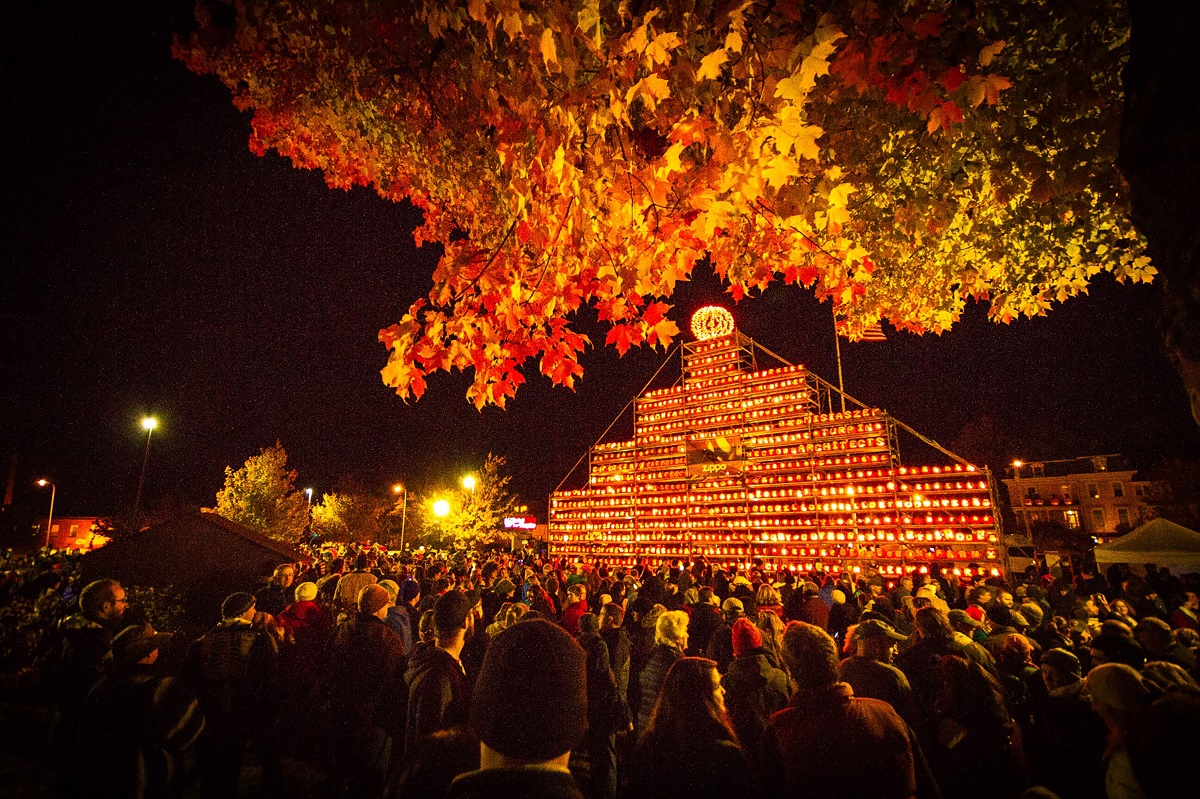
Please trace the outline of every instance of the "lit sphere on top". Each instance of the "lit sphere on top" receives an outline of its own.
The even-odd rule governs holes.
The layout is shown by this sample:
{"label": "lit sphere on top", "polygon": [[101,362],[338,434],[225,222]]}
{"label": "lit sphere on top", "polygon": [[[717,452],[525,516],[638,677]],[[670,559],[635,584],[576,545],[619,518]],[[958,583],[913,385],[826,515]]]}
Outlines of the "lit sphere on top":
{"label": "lit sphere on top", "polygon": [[733,315],[726,309],[719,306],[705,306],[696,311],[693,315],[691,321],[691,329],[697,340],[704,340],[731,335],[735,329]]}

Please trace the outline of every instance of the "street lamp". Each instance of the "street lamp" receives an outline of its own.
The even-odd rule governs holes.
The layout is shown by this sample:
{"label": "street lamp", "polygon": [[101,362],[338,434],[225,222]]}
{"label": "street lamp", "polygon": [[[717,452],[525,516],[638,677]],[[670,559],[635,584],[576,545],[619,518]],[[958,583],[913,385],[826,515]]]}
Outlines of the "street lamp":
{"label": "street lamp", "polygon": [[35,481],[40,488],[50,484],[52,490],[46,532],[45,545],[48,549],[50,543],[50,539],[54,506],[56,493],[56,485],[52,482],[44,478]]}
{"label": "street lamp", "polygon": [[144,483],[148,461],[151,439],[153,431],[157,426],[157,420],[153,417],[143,417],[141,424],[142,428],[147,431],[147,437],[143,461],[137,492],[135,498],[132,523],[135,530],[138,529],[139,522],[140,504]]}
{"label": "street lamp", "polygon": [[440,517],[446,517],[450,512],[450,503],[445,499],[438,499],[433,504],[432,509],[435,516]]}
{"label": "street lamp", "polygon": [[469,474],[464,476],[461,481],[463,488],[473,493],[476,487],[476,478],[472,475]]}
{"label": "street lamp", "polygon": [[398,483],[393,486],[393,493],[403,495],[402,514],[402,521],[400,541],[400,551],[403,552],[404,548],[406,521],[407,499],[407,489],[403,484]]}

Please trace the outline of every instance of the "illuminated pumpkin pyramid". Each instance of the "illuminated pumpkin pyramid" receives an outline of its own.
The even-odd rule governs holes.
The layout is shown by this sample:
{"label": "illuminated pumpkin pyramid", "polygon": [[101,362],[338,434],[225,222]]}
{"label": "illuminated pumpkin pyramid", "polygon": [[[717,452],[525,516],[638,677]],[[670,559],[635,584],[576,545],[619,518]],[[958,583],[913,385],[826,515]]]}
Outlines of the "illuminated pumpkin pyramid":
{"label": "illuminated pumpkin pyramid", "polygon": [[550,555],[625,566],[704,557],[716,564],[746,568],[759,559],[769,567],[806,572],[819,562],[829,571],[861,570],[873,563],[887,576],[938,566],[965,572],[971,562],[990,572],[998,568],[997,525],[986,473],[964,464],[902,465],[896,436],[904,427],[882,410],[861,406],[800,365],[757,370],[753,341],[735,330],[731,313],[719,307],[699,309],[691,321],[696,341],[684,344],[682,379],[671,388],[651,391],[636,400],[633,440],[595,445],[590,452],[587,488],[552,493],[549,510]]}

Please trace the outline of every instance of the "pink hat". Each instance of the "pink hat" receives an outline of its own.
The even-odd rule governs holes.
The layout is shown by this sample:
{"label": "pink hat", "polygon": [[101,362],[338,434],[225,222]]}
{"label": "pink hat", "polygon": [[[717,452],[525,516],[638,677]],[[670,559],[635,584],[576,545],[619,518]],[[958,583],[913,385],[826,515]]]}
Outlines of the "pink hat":
{"label": "pink hat", "polygon": [[732,647],[734,656],[739,657],[762,646],[762,638],[761,633],[755,625],[747,618],[743,617],[737,620],[732,627]]}

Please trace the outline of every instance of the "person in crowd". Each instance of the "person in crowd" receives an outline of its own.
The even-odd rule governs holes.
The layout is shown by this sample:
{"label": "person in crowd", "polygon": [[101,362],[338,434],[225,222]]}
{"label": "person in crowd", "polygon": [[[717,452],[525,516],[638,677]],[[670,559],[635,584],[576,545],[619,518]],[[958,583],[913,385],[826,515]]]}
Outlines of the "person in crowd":
{"label": "person in crowd", "polygon": [[303,582],[294,589],[295,602],[287,606],[280,614],[277,621],[283,632],[279,661],[280,681],[284,694],[282,698],[288,714],[302,713],[310,709],[315,702],[323,673],[325,652],[333,633],[333,620],[328,611],[316,601],[317,588],[314,582]]}
{"label": "person in crowd", "polygon": [[330,742],[334,751],[335,780],[350,796],[376,796],[382,791],[392,759],[395,742],[403,736],[407,690],[404,680],[406,661],[401,636],[386,622],[392,601],[390,592],[380,584],[368,584],[359,593],[357,614],[339,625],[329,648],[327,685],[332,713]]}
{"label": "person in crowd", "polygon": [[79,791],[77,760],[74,756],[78,738],[80,715],[87,695],[103,676],[102,666],[111,649],[112,640],[118,631],[127,606],[126,591],[117,580],[105,579],[91,582],[79,593],[79,612],[65,617],[56,625],[60,641],[54,675],[56,711],[51,730],[50,752],[57,769],[62,793],[69,795]]}
{"label": "person in crowd", "polygon": [[[723,687],[715,662],[704,658],[684,657],[672,664],[652,713],[639,739],[630,764],[629,796],[669,799],[720,799],[753,793],[755,781],[750,765],[726,719]],[[743,620],[752,630],[753,625]]]}
{"label": "person in crowd", "polygon": [[280,765],[274,727],[277,715],[278,685],[278,647],[273,635],[255,624],[256,606],[254,595],[238,592],[227,597],[222,604],[222,619],[216,627],[191,645],[181,675],[185,685],[196,693],[205,717],[205,728],[197,742],[196,763],[202,797],[209,799],[236,795],[241,771],[241,763],[248,746],[254,742],[263,766],[264,793],[273,796],[280,790]]}
{"label": "person in crowd", "polygon": [[[994,669],[994,665],[989,655],[977,644],[964,644],[956,639],[946,615],[935,607],[928,607],[918,610],[914,622],[914,633],[912,642],[895,656],[894,664],[906,675],[913,690],[922,717],[928,725],[935,719],[934,706],[938,688],[936,666],[942,657],[948,655],[972,659],[990,669]],[[927,726],[921,730],[924,740],[931,741],[933,730]]]}
{"label": "person in crowd", "polygon": [[96,799],[139,797],[146,799],[163,799],[176,794],[179,761],[183,752],[194,744],[205,723],[196,699],[173,679],[158,674],[156,667],[160,647],[171,639],[171,634],[156,632],[149,623],[127,626],[112,642],[110,670],[89,693],[81,712],[80,737],[84,770],[82,782],[86,796]]}
{"label": "person in crowd", "polygon": [[1174,799],[1195,786],[1196,772],[1195,755],[1200,749],[1200,694],[1189,690],[1178,690],[1169,692],[1154,701],[1143,715],[1137,749],[1140,753],[1138,773],[1139,785],[1148,799]]}
{"label": "person in crowd", "polygon": [[1027,771],[1019,728],[1006,709],[1002,688],[994,676],[977,662],[962,657],[946,655],[940,658],[936,665],[937,692],[935,702],[937,716],[936,741],[928,755],[945,796],[971,796],[1017,799],[1028,785]]}
{"label": "person in crowd", "polygon": [[1093,709],[1082,678],[1080,661],[1073,653],[1064,649],[1051,649],[1042,654],[1039,668],[1048,693],[1042,707],[1035,708],[1034,725],[1027,739],[1031,743],[1027,748],[1030,772],[1034,782],[1051,790],[1062,799],[1085,799],[1104,795],[1103,776],[1100,767],[1108,730]]}
{"label": "person in crowd", "polygon": [[1194,652],[1181,644],[1173,635],[1169,625],[1158,617],[1149,616],[1138,622],[1134,629],[1134,636],[1145,651],[1148,660],[1159,660],[1174,663],[1189,671],[1195,671],[1197,666],[1197,658]]}
{"label": "person in crowd", "polygon": [[284,608],[290,604],[293,596],[292,587],[296,577],[296,570],[294,564],[286,563],[276,567],[271,578],[254,592],[258,610],[277,618]]}
{"label": "person in crowd", "polygon": [[1027,637],[1019,634],[1008,635],[997,657],[997,676],[1002,687],[1007,707],[1011,716],[1021,727],[1023,733],[1028,734],[1032,728],[1035,712],[1045,703],[1048,692],[1040,670],[1034,663],[1034,647]]}
{"label": "person in crowd", "polygon": [[467,720],[470,702],[470,688],[460,656],[467,638],[473,633],[473,603],[464,592],[454,590],[441,595],[431,612],[435,638],[435,645],[417,649],[410,659],[405,678],[408,686],[405,738],[405,750],[411,752],[422,738],[436,731],[450,728]]}
{"label": "person in crowd", "polygon": [[782,599],[778,590],[768,583],[764,583],[757,589],[755,600],[756,608],[760,613],[765,610],[773,612],[782,619],[784,615],[783,604]]}
{"label": "person in crowd", "polygon": [[1200,593],[1194,590],[1187,590],[1184,594],[1183,602],[1170,614],[1170,623],[1173,628],[1188,629],[1200,632]]}
{"label": "person in crowd", "polygon": [[722,619],[711,635],[705,647],[706,654],[718,663],[718,670],[724,674],[733,658],[732,645],[732,625],[740,618],[745,617],[744,606],[742,601],[736,597],[731,596],[722,603]]}
{"label": "person in crowd", "polygon": [[823,629],[801,622],[790,622],[784,637],[784,658],[790,672],[793,692],[786,707],[772,717],[763,738],[763,767],[764,795],[775,797],[838,797],[842,799],[912,797],[918,792],[913,739],[906,724],[885,701],[855,697],[849,685],[840,681],[837,644]]}
{"label": "person in crowd", "polygon": [[721,681],[725,694],[725,704],[730,724],[747,758],[756,771],[761,768],[761,739],[771,715],[784,707],[790,694],[788,675],[776,665],[772,656],[763,648],[763,637],[758,627],[745,618],[740,618],[734,624],[732,630],[733,660]]}
{"label": "person in crowd", "polygon": [[579,636],[579,619],[583,614],[588,612],[587,595],[587,586],[580,581],[567,588],[567,604],[562,613],[561,624],[573,638]]}
{"label": "person in crowd", "polygon": [[891,661],[898,644],[907,642],[907,638],[901,635],[885,622],[875,619],[866,619],[853,628],[851,637],[854,653],[840,662],[839,671],[840,679],[850,685],[855,696],[886,701],[913,729],[920,728],[922,719],[908,679]]}
{"label": "person in crowd", "polygon": [[782,649],[782,640],[786,626],[781,617],[771,610],[760,609],[757,616],[756,625],[762,637],[762,647],[777,668],[783,668]]}
{"label": "person in crowd", "polygon": [[366,553],[359,553],[355,558],[353,571],[343,575],[338,581],[334,596],[334,604],[338,611],[345,612],[351,614],[357,612],[357,599],[362,589],[367,585],[376,583],[378,578],[369,571],[369,561]]}
{"label": "person in crowd", "polygon": [[640,700],[637,722],[638,733],[646,729],[668,671],[671,665],[680,658],[684,657],[684,650],[687,645],[687,632],[688,616],[682,611],[666,611],[658,616],[655,628],[655,644],[645,665],[639,674]]}
{"label": "person in crowd", "polygon": [[1093,707],[1108,727],[1109,734],[1104,756],[1105,793],[1108,799],[1136,799],[1144,795],[1136,775],[1131,751],[1137,744],[1136,734],[1143,717],[1151,702],[1151,693],[1141,675],[1135,668],[1123,663],[1104,663],[1093,668],[1087,675],[1086,683]]}
{"label": "person in crowd", "polygon": [[628,708],[628,694],[631,666],[631,640],[623,625],[625,613],[622,607],[614,602],[602,607],[599,615],[600,625],[600,635],[608,649],[610,662],[619,695],[625,700]]}
{"label": "person in crowd", "polygon": [[694,656],[702,656],[706,655],[705,648],[713,633],[720,624],[721,620],[721,613],[717,606],[717,600],[711,588],[704,586],[697,591],[697,600],[691,610],[688,633],[689,647],[687,654]]}
{"label": "person in crowd", "polygon": [[846,592],[839,588],[835,588],[830,591],[831,605],[827,630],[839,645],[845,640],[845,635],[849,626],[857,620],[854,615],[854,610],[847,601]]}
{"label": "person in crowd", "polygon": [[1109,606],[1109,611],[1107,618],[1119,621],[1131,628],[1136,627],[1137,621],[1133,608],[1125,598],[1121,597],[1114,600]]}
{"label": "person in crowd", "polygon": [[953,631],[966,637],[967,641],[981,642],[988,637],[984,622],[977,620],[963,609],[953,609],[946,615]]}
{"label": "person in crowd", "polygon": [[451,785],[447,799],[493,799],[497,797],[520,797],[524,799],[584,799],[569,769],[570,753],[584,737],[588,719],[586,679],[586,655],[580,646],[559,626],[541,618],[521,622],[501,632],[488,648],[471,703],[470,726],[479,735],[479,770],[459,775]]}
{"label": "person in crowd", "polygon": [[820,589],[815,582],[807,581],[800,588],[801,602],[792,620],[806,622],[825,630],[829,624],[830,607],[820,599]]}
{"label": "person in crowd", "polygon": [[407,624],[398,620],[392,622],[394,628],[399,629],[405,648],[406,654],[411,655],[415,645],[419,638],[418,628],[420,619],[420,614],[417,609],[421,599],[421,589],[418,581],[410,577],[400,582],[395,607],[389,611],[389,616],[397,615],[403,612],[407,617]]}
{"label": "person in crowd", "polygon": [[508,626],[507,619],[509,612],[513,606],[513,602],[504,602],[496,612],[490,624],[486,627],[485,632],[490,639],[493,638],[501,632]]}
{"label": "person in crowd", "polygon": [[617,785],[617,767],[616,734],[631,728],[632,720],[623,695],[619,691],[611,665],[608,646],[600,634],[600,620],[595,614],[587,613],[580,617],[580,633],[578,641],[586,656],[587,718],[587,732],[577,751],[586,766],[585,777],[576,776],[587,799],[615,799]]}

